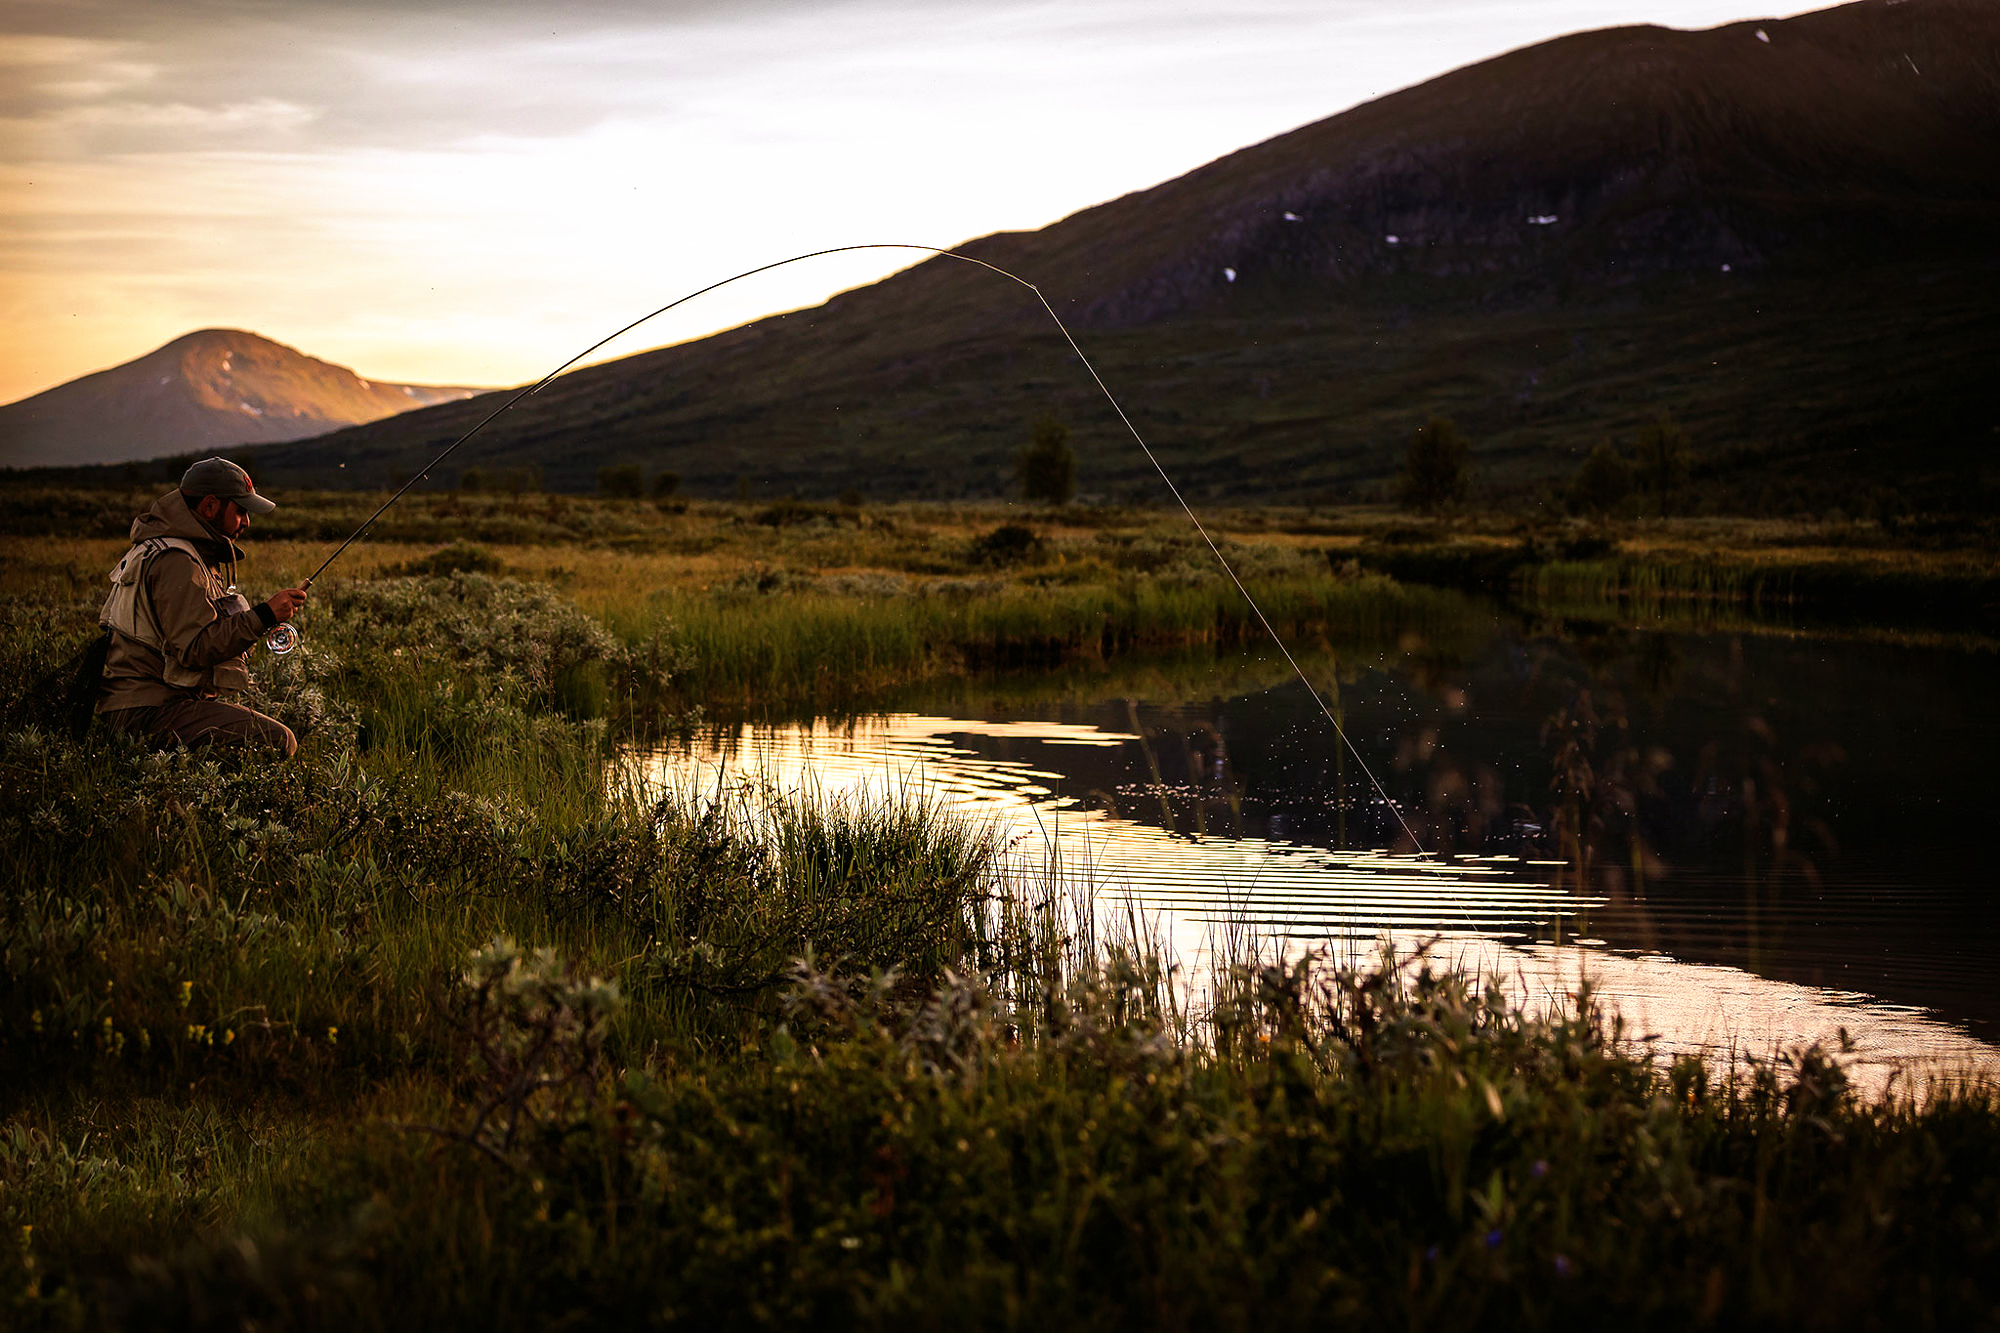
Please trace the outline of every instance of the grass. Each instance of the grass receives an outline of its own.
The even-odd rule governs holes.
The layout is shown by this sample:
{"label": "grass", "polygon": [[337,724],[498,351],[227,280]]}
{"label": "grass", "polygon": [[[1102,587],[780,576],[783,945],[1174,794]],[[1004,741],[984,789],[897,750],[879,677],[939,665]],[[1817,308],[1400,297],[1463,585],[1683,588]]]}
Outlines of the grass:
{"label": "grass", "polygon": [[1989,524],[1885,526],[1880,523],[1629,517],[1549,524],[1468,519],[1409,522],[1348,541],[1358,564],[1404,581],[1494,593],[1533,613],[1556,617],[1738,628],[1808,624],[1831,633],[1932,632],[1993,638],[2000,628],[2000,552]]}
{"label": "grass", "polygon": [[[969,671],[1101,661],[1123,652],[1241,644],[1265,637],[1242,598],[1184,522],[1151,512],[1087,511],[1040,515],[1041,541],[1015,563],[996,563],[981,538],[1010,517],[1006,507],[691,506],[665,512],[654,505],[547,497],[474,496],[414,499],[329,573],[322,600],[300,622],[309,636],[325,616],[342,616],[381,575],[416,572],[514,578],[558,592],[649,665],[654,679],[674,682],[673,698],[638,692],[639,708],[831,706],[910,681]],[[1364,649],[1393,645],[1410,633],[1448,634],[1465,616],[1464,600],[1331,564],[1315,533],[1273,529],[1261,514],[1225,527],[1224,549],[1273,622],[1290,638]],[[71,535],[9,539],[16,582],[46,584],[86,597],[94,569],[116,562],[129,513],[149,496],[108,496],[21,503],[27,520],[54,515]],[[244,578],[253,592],[305,578],[371,506],[349,495],[302,497],[260,525]],[[632,671],[616,682],[592,670],[570,682],[582,694],[635,687]],[[429,651],[438,637],[422,629],[410,649]],[[359,613],[394,618],[404,613],[385,604]],[[507,543],[532,518],[535,540]],[[424,538],[443,533],[457,538],[443,547]]]}
{"label": "grass", "polygon": [[[1063,671],[1114,670],[1124,642],[1202,645],[1225,633],[1213,589],[1180,573],[1181,549],[1142,528],[1056,530],[1041,563],[977,571],[961,562],[985,516],[868,531],[863,561],[814,563],[855,535],[851,524],[733,525],[722,510],[691,526],[705,553],[494,545],[483,562],[410,542],[365,547],[313,608],[305,651],[262,676],[259,700],[305,736],[290,765],[72,739],[46,725],[46,681],[82,637],[115,541],[75,537],[19,545],[0,600],[0,1311],[17,1328],[343,1328],[765,1325],[1058,1327],[1316,1325],[1340,1319],[1503,1328],[1618,1320],[1646,1327],[1982,1325],[2000,1313],[2000,1100],[1984,1085],[1867,1101],[1848,1088],[1835,1051],[1802,1050],[1726,1073],[1650,1057],[1584,996],[1562,1011],[1522,1013],[1497,990],[1406,957],[1355,966],[1238,954],[1213,994],[1191,1001],[1140,933],[1093,917],[1073,883],[1005,875],[988,837],[920,801],[663,799],[628,779],[618,750],[736,672],[747,704],[790,698],[781,663],[825,659],[839,689],[977,662],[980,644],[1057,643]],[[1449,633],[1462,597],[1334,571],[1324,540],[1245,528],[1234,537],[1287,625],[1343,642]],[[257,547],[258,578],[288,578],[322,548],[278,539]],[[917,647],[866,656],[902,623]]]}
{"label": "grass", "polygon": [[[1154,653],[1261,643],[1262,629],[1185,520],[1165,511],[1082,507],[1040,512],[1002,504],[643,503],[557,495],[421,494],[396,507],[328,573],[334,584],[394,574],[482,574],[548,585],[613,635],[674,690],[633,696],[626,710],[839,707],[913,681],[998,668],[1070,668],[1141,650]],[[1999,637],[2000,556],[1992,523],[1977,519],[1793,520],[1627,516],[1589,521],[1469,514],[1432,518],[1354,507],[1222,510],[1205,516],[1230,560],[1289,642],[1368,655],[1416,637],[1450,639],[1480,615],[1452,591],[1501,596],[1541,616],[1745,628],[1806,624],[1849,634]],[[122,550],[124,529],[150,492],[50,492],[10,496],[7,586],[59,586],[83,597]],[[257,590],[304,578],[379,504],[379,497],[331,491],[292,497],[258,527],[246,578]],[[577,706],[609,709],[610,680],[593,671],[568,682]],[[1026,520],[1033,542],[996,547],[988,537]]]}

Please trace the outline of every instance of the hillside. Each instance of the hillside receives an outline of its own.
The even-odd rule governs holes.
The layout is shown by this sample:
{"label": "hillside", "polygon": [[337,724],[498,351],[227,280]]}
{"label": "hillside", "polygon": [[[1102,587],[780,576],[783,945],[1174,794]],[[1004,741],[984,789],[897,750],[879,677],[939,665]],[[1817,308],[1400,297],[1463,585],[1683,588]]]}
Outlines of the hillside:
{"label": "hillside", "polygon": [[115,463],[318,435],[337,427],[373,421],[414,408],[463,399],[478,391],[465,388],[373,383],[340,366],[323,361],[255,334],[239,330],[209,329],[187,334],[140,358],[69,382],[0,409],[0,466],[19,467]]}
{"label": "hillside", "polygon": [[[1485,484],[1515,490],[1568,474],[1581,453],[1670,409],[1687,424],[1710,482],[1738,495],[1759,489],[1991,486],[1996,422],[1986,385],[2000,340],[2000,153],[2000,7],[1978,0],[1867,0],[1814,14],[1688,33],[1642,26],[1576,34],[1468,67],[1253,147],[1033,233],[997,234],[962,248],[1035,281],[1072,323],[1140,426],[1200,495],[1354,494],[1394,472],[1409,428],[1435,410],[1453,414],[1472,436]],[[1145,466],[1028,295],[974,266],[934,259],[819,307],[574,373],[508,414],[452,465],[538,466],[553,486],[586,487],[599,464],[635,460],[705,491],[970,495],[1001,493],[1030,419],[1052,410],[1075,426],[1087,491],[1150,495]],[[262,466],[275,478],[332,485],[410,473],[487,407],[472,401],[268,451]]]}

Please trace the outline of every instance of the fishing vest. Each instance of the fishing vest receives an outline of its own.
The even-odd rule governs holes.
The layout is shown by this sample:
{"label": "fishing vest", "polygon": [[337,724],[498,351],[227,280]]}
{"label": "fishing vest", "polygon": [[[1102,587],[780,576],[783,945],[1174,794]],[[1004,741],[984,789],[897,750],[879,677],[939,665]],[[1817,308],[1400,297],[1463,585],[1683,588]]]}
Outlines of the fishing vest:
{"label": "fishing vest", "polygon": [[133,545],[110,574],[111,591],[100,612],[99,624],[156,651],[163,661],[162,677],[167,685],[182,689],[238,688],[237,682],[220,680],[221,667],[197,671],[185,668],[176,661],[159,625],[151,597],[146,592],[143,573],[149,559],[169,549],[185,552],[203,572],[207,594],[219,617],[249,610],[249,603],[233,586],[224,586],[218,573],[205,561],[193,542],[177,537],[153,537]]}

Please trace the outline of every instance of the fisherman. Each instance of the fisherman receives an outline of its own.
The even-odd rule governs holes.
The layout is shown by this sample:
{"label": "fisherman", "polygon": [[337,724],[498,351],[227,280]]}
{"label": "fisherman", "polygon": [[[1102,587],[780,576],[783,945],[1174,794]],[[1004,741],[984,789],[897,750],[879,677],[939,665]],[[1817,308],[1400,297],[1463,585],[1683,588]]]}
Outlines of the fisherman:
{"label": "fisherman", "polygon": [[283,589],[254,607],[236,590],[236,564],[244,555],[234,542],[249,528],[251,516],[271,513],[274,502],[257,493],[247,472],[227,459],[212,457],[190,467],[178,485],[134,520],[129,534],[133,545],[111,574],[113,589],[99,617],[110,637],[97,713],[111,730],[163,744],[209,744],[267,751],[289,759],[298,748],[294,734],[278,720],[223,698],[250,686],[246,654],[269,630],[290,620],[308,595],[302,588]]}

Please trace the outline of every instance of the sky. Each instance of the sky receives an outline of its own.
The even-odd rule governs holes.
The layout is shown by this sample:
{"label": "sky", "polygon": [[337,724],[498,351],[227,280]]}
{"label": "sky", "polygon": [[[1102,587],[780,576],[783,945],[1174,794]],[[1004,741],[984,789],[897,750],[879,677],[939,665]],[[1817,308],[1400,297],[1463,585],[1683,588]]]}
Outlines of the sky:
{"label": "sky", "polygon": [[[745,268],[832,246],[890,240],[946,246],[995,231],[1033,228],[1466,63],[1572,31],[1643,21],[1688,29],[1770,14],[1750,0],[944,0],[428,0],[0,0],[0,403],[139,356],[193,328],[244,327],[383,381],[495,386],[530,381],[646,311]],[[877,252],[807,261],[706,295],[595,354],[597,360],[694,337],[863,284],[914,261],[908,253]]]}

